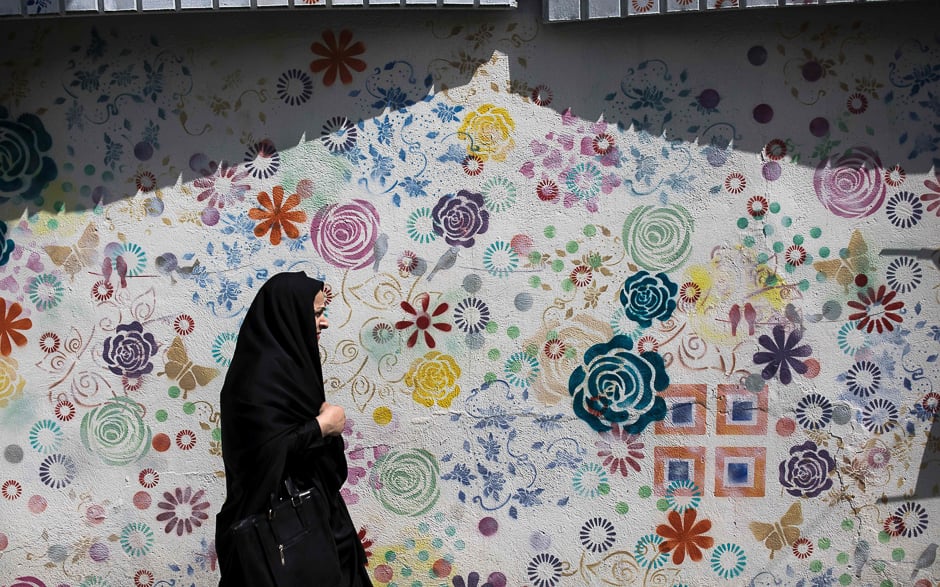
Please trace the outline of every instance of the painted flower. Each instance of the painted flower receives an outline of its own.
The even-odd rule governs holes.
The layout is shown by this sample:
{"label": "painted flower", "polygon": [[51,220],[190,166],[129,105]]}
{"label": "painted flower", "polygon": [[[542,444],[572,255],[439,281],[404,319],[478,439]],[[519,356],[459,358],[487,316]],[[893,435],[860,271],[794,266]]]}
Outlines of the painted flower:
{"label": "painted flower", "polygon": [[702,550],[710,548],[714,545],[714,539],[706,534],[713,526],[709,519],[696,520],[698,510],[689,508],[681,514],[672,510],[668,514],[668,524],[658,525],[655,532],[665,540],[659,546],[661,553],[672,553],[672,560],[674,564],[682,564],[687,555],[692,561],[697,562],[703,559]]}
{"label": "painted flower", "polygon": [[430,351],[413,362],[404,377],[404,384],[411,388],[414,401],[429,408],[436,404],[444,408],[449,407],[454,398],[461,392],[457,381],[461,374],[461,369],[452,356],[435,351]]}
{"label": "painted flower", "polygon": [[325,146],[333,153],[346,153],[355,147],[358,139],[358,128],[346,117],[337,116],[331,118],[322,125],[320,137]]}
{"label": "painted flower", "polygon": [[18,373],[18,363],[15,359],[4,356],[0,356],[0,408],[4,408],[8,405],[10,401],[17,399],[21,394],[26,382],[24,378]]}
{"label": "painted flower", "polygon": [[352,80],[351,70],[362,73],[366,68],[366,63],[357,57],[365,53],[365,45],[360,41],[352,43],[353,36],[352,32],[344,29],[340,32],[338,41],[333,31],[328,30],[323,33],[323,43],[315,42],[311,45],[311,51],[322,58],[310,62],[310,70],[315,73],[325,72],[322,83],[326,86],[333,86],[338,76],[343,84],[350,84]]}
{"label": "painted flower", "polygon": [[924,180],[924,185],[931,191],[920,195],[920,199],[926,206],[926,212],[929,213],[933,212],[940,218],[940,171],[936,171],[936,181],[928,180]]}
{"label": "painted flower", "polygon": [[296,68],[291,68],[280,75],[276,83],[276,91],[279,98],[290,106],[296,106],[304,104],[312,97],[313,91],[313,82],[307,74]]}
{"label": "painted flower", "polygon": [[824,158],[816,168],[813,183],[818,199],[829,211],[838,216],[846,218],[861,218],[871,215],[879,209],[885,200],[886,186],[882,179],[883,172],[880,158],[876,152],[866,147],[853,147],[838,157]]}
{"label": "painted flower", "polygon": [[606,518],[595,516],[583,524],[580,530],[579,535],[582,546],[586,549],[596,554],[606,552],[613,544],[616,538],[616,532],[612,523]]}
{"label": "painted flower", "polygon": [[654,276],[646,271],[639,271],[626,280],[620,294],[620,301],[623,306],[626,316],[645,328],[651,326],[653,320],[667,321],[677,306],[676,297],[678,290],[678,285],[672,282],[665,273],[659,273]]}
{"label": "painted flower", "polygon": [[291,195],[284,201],[284,188],[278,185],[272,189],[273,199],[264,191],[260,192],[256,198],[261,207],[249,209],[248,215],[251,219],[261,221],[254,229],[254,235],[260,238],[269,232],[271,245],[280,245],[282,229],[287,238],[296,239],[301,235],[294,223],[307,222],[306,213],[301,210],[290,210],[300,204],[300,196],[296,193]]}
{"label": "painted flower", "polygon": [[890,262],[885,272],[885,276],[888,286],[899,293],[904,294],[908,293],[917,288],[921,283],[923,279],[923,271],[919,263],[911,257],[903,256],[894,259]]}
{"label": "painted flower", "polygon": [[831,488],[833,483],[830,475],[836,470],[836,462],[827,450],[820,448],[811,440],[804,443],[790,448],[790,457],[779,464],[779,480],[785,491],[796,497],[812,498]]}
{"label": "painted flower", "polygon": [[266,179],[271,177],[279,170],[281,162],[280,154],[272,141],[268,139],[264,139],[251,145],[245,154],[244,159],[246,171],[253,177],[260,179]]}
{"label": "painted flower", "polygon": [[530,582],[536,587],[554,587],[558,584],[562,577],[563,565],[559,558],[552,554],[548,553],[539,553],[527,564],[527,575]]}
{"label": "painted flower", "polygon": [[480,156],[484,160],[491,159],[495,161],[504,161],[515,145],[512,134],[515,129],[515,123],[507,110],[492,104],[484,104],[466,116],[458,131],[458,135],[469,143],[467,149],[469,154]]}
{"label": "painted flower", "polygon": [[628,467],[636,472],[641,472],[640,462],[644,457],[643,450],[646,446],[637,435],[625,433],[618,424],[613,424],[609,432],[601,433],[602,440],[596,441],[595,445],[598,449],[597,456],[603,458],[602,465],[609,468],[611,474],[618,473],[624,477],[628,476]]}
{"label": "painted flower", "polygon": [[482,194],[461,190],[454,195],[442,197],[433,208],[432,213],[434,233],[443,237],[448,244],[468,248],[474,245],[476,236],[485,233],[489,227],[489,213],[486,208]]}
{"label": "painted flower", "polygon": [[668,388],[669,380],[662,357],[656,353],[634,354],[632,338],[624,335],[616,335],[609,342],[593,345],[585,352],[582,365],[578,366],[570,375],[568,385],[575,413],[597,431],[603,432],[611,430],[614,424],[618,424],[625,433],[639,434],[652,422],[664,419],[667,411],[665,400],[655,394]]}
{"label": "painted flower", "polygon": [[797,404],[795,411],[796,419],[801,426],[808,430],[818,430],[828,425],[831,420],[833,412],[833,408],[829,399],[819,393],[813,392],[802,397]]}
{"label": "painted flower", "polygon": [[158,346],[152,333],[144,333],[142,324],[136,321],[129,324],[121,324],[116,328],[114,336],[109,337],[104,341],[103,350],[103,357],[110,371],[114,374],[133,378],[152,372],[153,365],[150,359],[156,354]]}
{"label": "painted flower", "polygon": [[245,180],[249,174],[249,170],[243,170],[236,166],[231,166],[224,161],[220,164],[213,162],[208,162],[208,169],[204,170],[206,174],[193,180],[193,187],[199,190],[196,199],[200,202],[204,202],[207,208],[202,212],[203,222],[209,225],[215,225],[219,218],[219,209],[223,209],[227,205],[232,206],[244,200],[244,196],[251,186]]}
{"label": "painted flower", "polygon": [[543,178],[538,184],[536,188],[536,194],[540,201],[555,202],[560,198],[560,190],[556,182],[547,178]]}
{"label": "painted flower", "polygon": [[854,362],[845,375],[845,382],[848,389],[852,394],[865,399],[878,391],[881,385],[882,375],[881,369],[875,363],[865,360]]}
{"label": "painted flower", "polygon": [[39,117],[31,113],[21,114],[16,120],[12,120],[6,107],[0,105],[0,153],[4,154],[0,168],[0,202],[4,202],[15,196],[19,196],[24,200],[33,200],[40,197],[48,184],[57,177],[57,168],[54,160],[45,155],[52,147],[52,136],[48,133]]}
{"label": "painted flower", "polygon": [[8,225],[0,219],[0,266],[6,265],[15,247],[13,240],[7,238],[8,234]]}
{"label": "painted flower", "polygon": [[433,310],[429,312],[430,302],[430,294],[422,293],[415,297],[418,307],[417,308],[407,301],[402,301],[400,305],[403,310],[414,317],[413,319],[398,321],[395,325],[397,329],[403,330],[415,327],[407,341],[407,346],[410,348],[414,346],[420,334],[423,333],[425,342],[428,348],[435,348],[436,343],[430,331],[432,327],[443,332],[448,332],[452,329],[452,325],[446,322],[434,322],[433,319],[442,315],[449,309],[449,305],[444,302],[437,305]]}
{"label": "painted flower", "polygon": [[910,228],[918,224],[922,217],[924,207],[921,201],[914,193],[907,191],[901,191],[889,198],[885,208],[889,221],[896,227],[906,229]]}
{"label": "painted flower", "polygon": [[754,195],[749,198],[746,204],[748,214],[754,218],[759,219],[765,215],[769,209],[769,203],[765,197],[761,195]]}
{"label": "painted flower", "polygon": [[365,267],[373,263],[375,256],[374,245],[379,233],[379,216],[374,206],[366,200],[354,199],[345,203],[328,205],[317,211],[311,222],[310,233],[311,243],[318,254],[327,262],[342,269],[357,269]]}
{"label": "painted flower", "polygon": [[23,346],[27,344],[27,339],[21,331],[29,330],[32,326],[32,321],[28,318],[20,318],[22,311],[22,306],[16,302],[9,302],[4,298],[0,298],[0,353],[4,356],[9,356],[12,351],[13,343],[17,346]]}
{"label": "painted flower", "polygon": [[660,546],[664,541],[662,537],[656,534],[648,534],[641,537],[634,546],[634,555],[639,565],[644,568],[651,569],[656,569],[664,565],[669,555],[660,551]]}
{"label": "painted flower", "polygon": [[899,411],[896,405],[892,402],[879,396],[869,401],[863,409],[861,421],[867,430],[874,434],[883,434],[892,430],[898,425],[899,419]]}
{"label": "painted flower", "polygon": [[767,364],[761,373],[763,380],[769,380],[779,373],[779,381],[785,385],[790,384],[792,380],[791,369],[800,374],[805,374],[809,368],[801,358],[810,356],[812,350],[809,345],[796,346],[802,339],[801,331],[795,330],[787,334],[783,325],[778,325],[773,328],[773,339],[766,334],[759,336],[758,343],[768,350],[753,354],[753,360],[755,364]]}
{"label": "painted flower", "polygon": [[886,286],[882,285],[876,290],[870,286],[866,291],[857,294],[860,301],[849,300],[846,305],[858,311],[849,315],[848,319],[852,321],[859,320],[857,327],[860,330],[865,330],[869,333],[876,329],[880,333],[894,330],[894,322],[900,324],[903,320],[902,316],[896,312],[904,307],[904,301],[893,301],[898,292],[887,290]]}
{"label": "painted flower", "polygon": [[164,530],[168,534],[175,529],[177,536],[181,536],[185,533],[191,534],[194,527],[201,527],[204,522],[210,518],[206,510],[210,508],[210,503],[204,499],[205,490],[193,491],[191,487],[181,488],[177,487],[173,492],[164,492],[162,501],[158,502],[157,507],[163,511],[156,516],[157,521],[166,523]]}

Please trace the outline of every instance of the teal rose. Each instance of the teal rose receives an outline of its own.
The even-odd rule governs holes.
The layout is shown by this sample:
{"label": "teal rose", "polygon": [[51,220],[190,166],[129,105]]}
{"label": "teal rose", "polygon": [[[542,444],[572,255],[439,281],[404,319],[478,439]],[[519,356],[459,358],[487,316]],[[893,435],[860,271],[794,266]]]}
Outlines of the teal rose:
{"label": "teal rose", "polygon": [[12,196],[19,196],[24,200],[35,200],[40,197],[43,189],[57,177],[57,168],[54,160],[44,154],[52,148],[52,139],[38,116],[26,112],[13,120],[5,107],[0,105],[0,162],[0,202],[8,201]]}
{"label": "teal rose", "polygon": [[649,327],[654,319],[664,321],[670,317],[677,306],[676,297],[678,290],[678,285],[672,282],[664,272],[653,275],[646,271],[639,271],[627,279],[620,294],[620,300],[627,317],[636,322],[642,327]]}
{"label": "teal rose", "polygon": [[670,385],[663,358],[656,352],[633,353],[633,340],[627,335],[617,335],[608,342],[593,345],[584,354],[583,363],[571,373],[568,384],[575,414],[599,432],[609,431],[615,423],[627,434],[639,434],[651,423],[665,418],[667,411],[666,402],[655,393],[663,391]]}

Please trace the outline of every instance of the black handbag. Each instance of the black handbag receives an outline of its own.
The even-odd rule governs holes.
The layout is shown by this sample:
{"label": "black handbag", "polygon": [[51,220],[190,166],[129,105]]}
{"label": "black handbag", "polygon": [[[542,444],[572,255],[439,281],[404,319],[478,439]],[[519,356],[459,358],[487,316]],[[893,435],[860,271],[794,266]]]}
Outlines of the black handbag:
{"label": "black handbag", "polygon": [[291,478],[285,480],[286,494],[279,499],[273,499],[269,511],[249,516],[231,527],[233,554],[241,568],[245,584],[255,587],[332,587],[342,584],[342,574],[330,524],[330,507],[323,491],[317,484],[300,492]]}

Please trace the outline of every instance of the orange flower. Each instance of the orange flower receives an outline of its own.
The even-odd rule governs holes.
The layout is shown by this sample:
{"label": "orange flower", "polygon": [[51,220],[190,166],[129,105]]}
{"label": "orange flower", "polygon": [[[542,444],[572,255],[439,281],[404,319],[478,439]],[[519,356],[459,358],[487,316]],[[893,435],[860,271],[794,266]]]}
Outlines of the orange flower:
{"label": "orange flower", "polygon": [[28,318],[17,319],[23,310],[19,303],[12,303],[9,308],[9,312],[7,312],[7,300],[0,297],[0,353],[4,356],[9,356],[12,351],[11,339],[18,346],[24,346],[27,342],[26,337],[18,330],[29,330],[32,326],[32,321]]}
{"label": "orange flower", "polygon": [[670,511],[668,518],[669,524],[659,525],[656,529],[656,533],[665,539],[658,548],[664,553],[673,552],[672,560],[674,564],[681,564],[684,560],[687,552],[691,560],[697,562],[703,559],[702,549],[711,548],[714,544],[714,538],[703,535],[711,529],[712,524],[710,520],[704,519],[696,523],[696,509],[686,509],[682,517],[677,511]]}
{"label": "orange flower", "polygon": [[298,210],[290,211],[300,203],[300,196],[292,193],[284,203],[284,188],[276,185],[273,189],[273,202],[266,192],[259,192],[257,199],[262,208],[252,208],[249,212],[249,217],[255,220],[263,220],[254,228],[254,234],[258,237],[263,237],[270,229],[270,241],[272,245],[278,245],[281,241],[281,235],[282,229],[288,238],[295,239],[299,237],[299,231],[294,224],[307,221],[305,212]]}
{"label": "orange flower", "polygon": [[311,70],[316,73],[326,70],[323,80],[324,86],[332,86],[338,74],[343,84],[348,84],[352,82],[350,68],[358,72],[365,71],[366,63],[355,56],[365,53],[365,46],[361,41],[351,44],[353,34],[347,30],[341,30],[338,44],[333,31],[328,30],[322,35],[325,45],[318,42],[313,43],[311,47],[312,52],[324,58],[312,61],[310,65]]}

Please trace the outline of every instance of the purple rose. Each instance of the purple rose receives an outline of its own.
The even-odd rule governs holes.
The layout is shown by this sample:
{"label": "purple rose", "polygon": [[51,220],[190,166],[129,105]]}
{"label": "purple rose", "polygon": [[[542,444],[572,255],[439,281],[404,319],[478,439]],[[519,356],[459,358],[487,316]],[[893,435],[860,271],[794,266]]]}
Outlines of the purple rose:
{"label": "purple rose", "polygon": [[881,206],[886,196],[886,186],[882,180],[883,168],[878,154],[870,148],[860,146],[848,150],[838,158],[832,157],[823,159],[816,168],[813,182],[818,199],[829,211],[838,216],[846,218],[861,218],[874,214]]}
{"label": "purple rose", "polygon": [[379,233],[380,218],[378,213],[369,201],[354,199],[347,203],[328,205],[318,210],[311,221],[310,236],[313,247],[322,258],[332,265],[344,269],[359,269],[372,264],[375,257],[375,243]]}
{"label": "purple rose", "polygon": [[438,201],[432,211],[433,229],[436,234],[443,237],[448,244],[468,248],[474,245],[476,235],[484,233],[488,230],[489,213],[486,209],[482,195],[464,190],[459,190],[455,196],[445,196]]}
{"label": "purple rose", "polygon": [[143,326],[136,321],[129,324],[117,326],[115,335],[107,338],[104,343],[103,357],[110,371],[117,375],[133,378],[149,373],[154,369],[150,359],[156,354],[158,346],[152,333],[143,333]]}
{"label": "purple rose", "polygon": [[790,458],[779,465],[779,481],[786,491],[796,497],[802,497],[813,498],[832,487],[833,482],[829,475],[836,467],[836,462],[825,449],[820,449],[812,440],[790,448]]}

